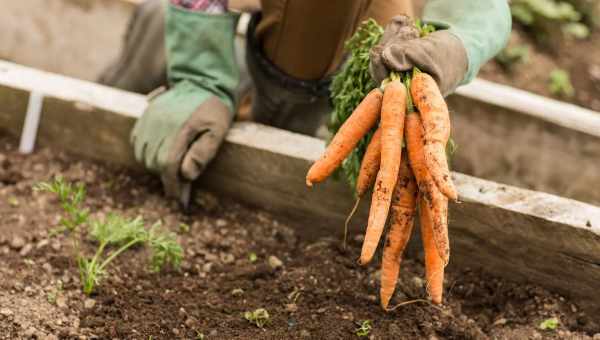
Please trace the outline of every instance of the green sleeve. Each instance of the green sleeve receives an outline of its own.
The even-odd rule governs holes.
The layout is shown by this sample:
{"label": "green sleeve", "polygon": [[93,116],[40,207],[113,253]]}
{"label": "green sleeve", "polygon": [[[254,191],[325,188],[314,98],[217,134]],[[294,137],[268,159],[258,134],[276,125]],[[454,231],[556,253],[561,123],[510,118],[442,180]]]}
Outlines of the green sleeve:
{"label": "green sleeve", "polygon": [[424,8],[423,21],[442,28],[446,28],[461,40],[467,52],[468,62],[468,70],[461,84],[469,83],[477,74],[482,65],[497,54],[507,43],[510,33],[512,23],[510,9],[507,0],[429,0]]}

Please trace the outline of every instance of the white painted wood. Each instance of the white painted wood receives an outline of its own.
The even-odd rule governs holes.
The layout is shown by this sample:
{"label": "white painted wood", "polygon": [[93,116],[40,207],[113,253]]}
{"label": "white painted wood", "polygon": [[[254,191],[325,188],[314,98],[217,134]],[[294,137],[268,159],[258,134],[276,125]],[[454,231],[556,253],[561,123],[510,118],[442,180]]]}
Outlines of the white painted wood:
{"label": "white painted wood", "polygon": [[10,86],[28,91],[35,91],[48,96],[89,105],[107,110],[116,112],[133,117],[139,117],[143,112],[147,104],[146,98],[141,95],[103,86],[93,83],[38,70],[12,63],[0,60],[0,85]]}
{"label": "white painted wood", "polygon": [[43,102],[43,95],[39,92],[33,90],[30,94],[23,128],[19,146],[19,151],[24,154],[30,154],[34,149],[35,143],[40,120]]}
{"label": "white painted wood", "polygon": [[538,95],[512,87],[495,83],[481,79],[476,79],[471,83],[457,89],[456,93],[460,95],[529,115],[551,122],[555,124],[598,137],[600,137],[600,113],[571,104]]}

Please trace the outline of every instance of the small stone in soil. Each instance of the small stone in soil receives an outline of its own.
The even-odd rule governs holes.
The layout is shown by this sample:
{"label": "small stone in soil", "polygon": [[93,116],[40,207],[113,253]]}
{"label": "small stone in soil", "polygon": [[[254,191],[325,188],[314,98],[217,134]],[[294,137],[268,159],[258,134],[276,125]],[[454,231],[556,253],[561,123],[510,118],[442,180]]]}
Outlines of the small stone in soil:
{"label": "small stone in soil", "polygon": [[89,309],[93,308],[95,306],[96,302],[95,300],[87,298],[84,302],[84,308]]}
{"label": "small stone in soil", "polygon": [[277,269],[283,267],[283,263],[280,259],[275,256],[271,255],[273,256],[269,256],[268,261],[269,266],[273,269]]}
{"label": "small stone in soil", "polygon": [[26,242],[25,241],[22,237],[16,236],[14,236],[11,241],[9,245],[14,250],[19,250],[24,247]]}
{"label": "small stone in soil", "polygon": [[0,309],[0,315],[6,316],[7,317],[13,315],[13,311],[7,308],[4,308]]}
{"label": "small stone in soil", "polygon": [[20,256],[24,257],[28,255],[30,255],[29,254],[33,248],[32,244],[26,244],[21,250],[19,253]]}
{"label": "small stone in soil", "polygon": [[67,301],[65,297],[64,296],[60,296],[56,298],[56,305],[60,308],[66,308],[67,306]]}
{"label": "small stone in soil", "polygon": [[297,305],[294,303],[290,303],[292,304],[286,304],[285,306],[285,310],[290,313],[293,313],[297,311],[298,309]]}

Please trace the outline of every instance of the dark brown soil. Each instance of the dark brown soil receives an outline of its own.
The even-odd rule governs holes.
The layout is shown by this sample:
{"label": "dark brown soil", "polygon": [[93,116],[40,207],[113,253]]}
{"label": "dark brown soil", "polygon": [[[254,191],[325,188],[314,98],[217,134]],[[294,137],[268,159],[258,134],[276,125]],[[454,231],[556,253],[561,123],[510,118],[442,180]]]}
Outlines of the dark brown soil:
{"label": "dark brown soil", "polygon": [[[202,333],[205,339],[356,339],[357,323],[369,319],[374,327],[367,338],[374,339],[426,338],[431,339],[587,339],[600,331],[592,326],[592,319],[567,299],[538,287],[510,282],[466,268],[447,273],[445,305],[440,308],[424,303],[409,304],[389,313],[383,312],[378,304],[377,266],[359,267],[355,260],[359,255],[360,238],[354,237],[347,252],[341,249],[339,239],[302,240],[295,230],[267,214],[202,192],[191,214],[185,215],[162,197],[160,184],[155,178],[72,157],[49,149],[43,149],[30,156],[18,155],[12,139],[0,134],[0,264],[0,339],[38,338],[43,339],[200,339]],[[81,294],[77,271],[72,259],[68,240],[64,236],[48,237],[48,230],[57,224],[61,209],[52,195],[31,191],[32,184],[62,174],[67,180],[85,183],[89,191],[89,206],[100,214],[114,211],[130,216],[142,215],[149,223],[161,219],[178,234],[187,254],[181,269],[152,274],[147,271],[143,249],[134,249],[112,266],[109,276],[92,297]],[[417,258],[404,260],[402,275],[393,304],[425,297],[422,261]],[[243,313],[264,307],[270,314],[269,323],[262,329],[244,319]],[[541,321],[555,316],[560,322],[557,330],[545,331],[538,329]],[[248,259],[251,253],[258,255],[254,264]],[[189,225],[191,229],[180,228],[181,223]]]}

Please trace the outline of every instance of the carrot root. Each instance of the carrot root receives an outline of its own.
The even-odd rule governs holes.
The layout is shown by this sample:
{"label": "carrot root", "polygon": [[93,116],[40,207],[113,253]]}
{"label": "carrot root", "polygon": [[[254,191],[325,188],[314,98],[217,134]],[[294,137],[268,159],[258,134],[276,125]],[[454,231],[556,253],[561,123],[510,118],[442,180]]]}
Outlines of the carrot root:
{"label": "carrot root", "polygon": [[314,163],[309,170],[306,177],[306,185],[310,187],[315,183],[321,182],[331,175],[335,170],[350,153],[364,136],[376,123],[379,118],[383,96],[380,90],[376,88],[368,94],[341,127],[328,146],[321,158]]}
{"label": "carrot root", "polygon": [[381,165],[376,179],[365,237],[361,253],[360,263],[364,265],[372,259],[382,234],[388,215],[392,196],[396,183],[400,166],[406,105],[406,88],[400,81],[396,80],[388,84],[385,89],[382,106],[380,127],[381,131]]}
{"label": "carrot root", "polygon": [[380,300],[383,308],[387,309],[390,300],[396,287],[403,253],[410,238],[413,226],[413,220],[416,208],[417,186],[413,174],[406,161],[403,161],[401,167],[393,197],[392,206],[392,223],[387,235],[383,253],[381,275]]}
{"label": "carrot root", "polygon": [[421,233],[425,256],[425,266],[427,286],[428,293],[431,299],[434,304],[441,304],[443,295],[444,263],[437,251],[433,235],[433,223],[432,216],[433,214],[428,205],[422,197],[419,203]]}
{"label": "carrot root", "polygon": [[420,113],[424,130],[425,143],[424,148],[426,164],[433,179],[441,192],[450,199],[457,200],[458,196],[454,185],[451,176],[445,151],[446,145],[450,136],[450,128],[451,124],[447,105],[434,79],[426,73],[419,73],[414,75],[411,84],[411,94],[414,102]]}

